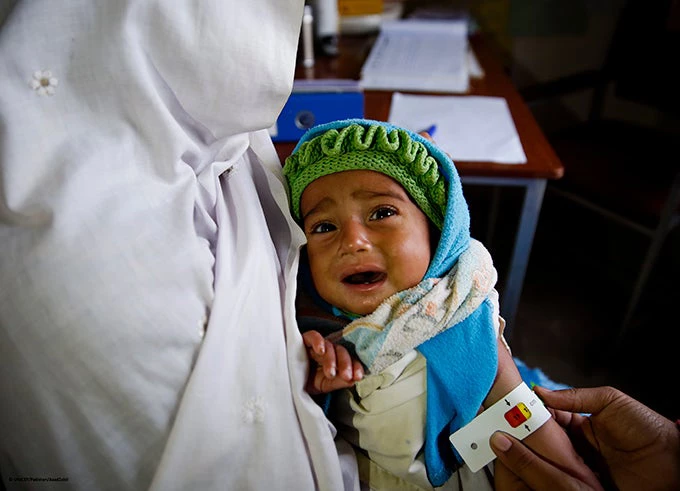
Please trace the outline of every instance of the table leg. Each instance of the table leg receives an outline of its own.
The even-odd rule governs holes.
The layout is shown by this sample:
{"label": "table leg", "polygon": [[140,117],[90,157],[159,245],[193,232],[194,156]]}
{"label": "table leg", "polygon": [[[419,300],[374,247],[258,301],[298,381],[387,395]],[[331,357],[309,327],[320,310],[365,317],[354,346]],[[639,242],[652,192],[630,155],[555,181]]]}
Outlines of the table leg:
{"label": "table leg", "polygon": [[462,177],[461,181],[465,184],[479,185],[520,186],[525,188],[525,192],[522,209],[514,244],[513,251],[501,300],[501,314],[506,321],[505,338],[510,340],[518,307],[535,232],[538,221],[547,182],[547,179],[527,179],[472,177]]}
{"label": "table leg", "polygon": [[500,186],[492,186],[492,195],[490,205],[490,210],[488,216],[488,221],[486,234],[485,239],[487,244],[491,245],[493,241],[496,224],[498,215],[498,211],[500,204],[500,197],[501,191]]}
{"label": "table leg", "polygon": [[546,179],[532,179],[525,183],[525,195],[510,265],[501,303],[501,313],[506,320],[507,324],[510,329],[506,328],[505,334],[507,339],[511,339],[511,328],[513,327],[522,289],[535,232],[538,221],[546,186]]}

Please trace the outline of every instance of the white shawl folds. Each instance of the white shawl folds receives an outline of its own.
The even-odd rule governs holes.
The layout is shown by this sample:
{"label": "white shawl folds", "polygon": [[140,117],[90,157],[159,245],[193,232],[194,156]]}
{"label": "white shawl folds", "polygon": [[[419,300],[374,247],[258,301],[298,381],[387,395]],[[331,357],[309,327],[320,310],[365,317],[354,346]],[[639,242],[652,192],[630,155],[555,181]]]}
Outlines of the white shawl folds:
{"label": "white shawl folds", "polygon": [[288,216],[278,159],[266,133],[290,92],[303,1],[299,0],[114,0],[23,0],[0,13],[7,16],[0,30],[0,394],[0,470],[5,488],[28,487],[71,489],[341,489],[354,486],[353,456],[339,457],[326,419],[303,390],[308,362],[292,315],[297,253],[303,238]]}

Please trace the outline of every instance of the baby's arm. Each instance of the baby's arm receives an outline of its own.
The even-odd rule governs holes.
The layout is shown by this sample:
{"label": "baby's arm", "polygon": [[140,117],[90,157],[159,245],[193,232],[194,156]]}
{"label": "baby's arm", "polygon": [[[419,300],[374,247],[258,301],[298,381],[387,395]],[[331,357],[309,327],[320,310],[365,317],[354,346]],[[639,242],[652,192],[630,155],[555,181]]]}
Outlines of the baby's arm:
{"label": "baby's arm", "polygon": [[[603,489],[596,476],[586,465],[574,449],[567,435],[554,419],[550,418],[543,426],[523,440],[533,451],[554,463],[561,468],[597,489]],[[484,408],[488,408],[515,388],[522,380],[518,370],[509,352],[500,336],[498,342],[498,372],[492,388],[483,403]]]}
{"label": "baby's arm", "polygon": [[353,360],[348,352],[343,346],[334,344],[327,340],[317,331],[310,330],[302,334],[303,340],[311,361],[310,371],[306,388],[307,392],[311,394],[327,393],[338,389],[351,387],[356,382],[362,379],[364,374],[362,364],[357,360]]}

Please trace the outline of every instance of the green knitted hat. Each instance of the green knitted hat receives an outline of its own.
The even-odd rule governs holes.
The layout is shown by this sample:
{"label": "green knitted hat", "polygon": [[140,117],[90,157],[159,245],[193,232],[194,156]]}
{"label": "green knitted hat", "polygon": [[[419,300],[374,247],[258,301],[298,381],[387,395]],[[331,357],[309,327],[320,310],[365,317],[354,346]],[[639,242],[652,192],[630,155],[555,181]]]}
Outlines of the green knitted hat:
{"label": "green knitted hat", "polygon": [[430,151],[436,148],[423,138],[407,130],[381,122],[366,120],[347,120],[327,124],[310,129],[302,138],[291,155],[287,158],[283,171],[289,187],[293,217],[300,221],[300,199],[305,188],[316,179],[330,174],[352,170],[371,170],[387,175],[400,183],[427,217],[441,230],[446,208],[446,180],[438,168],[437,151]]}

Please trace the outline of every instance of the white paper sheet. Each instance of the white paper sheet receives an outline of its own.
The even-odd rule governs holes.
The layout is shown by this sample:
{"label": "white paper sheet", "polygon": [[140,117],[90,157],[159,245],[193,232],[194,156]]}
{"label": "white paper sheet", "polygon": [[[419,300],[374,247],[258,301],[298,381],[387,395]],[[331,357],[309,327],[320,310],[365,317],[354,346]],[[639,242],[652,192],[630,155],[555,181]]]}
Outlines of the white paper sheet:
{"label": "white paper sheet", "polygon": [[505,99],[496,97],[466,96],[433,96],[405,94],[394,92],[388,122],[417,132],[436,124],[437,129],[433,137],[438,145],[451,156],[454,161],[487,161],[506,164],[519,164],[526,163],[526,157],[521,142]]}
{"label": "white paper sheet", "polygon": [[379,36],[362,68],[361,77],[361,86],[365,89],[392,90],[406,90],[418,92],[436,92],[463,93],[468,90],[469,84],[467,49],[467,25],[465,20],[403,20],[383,23]]}

